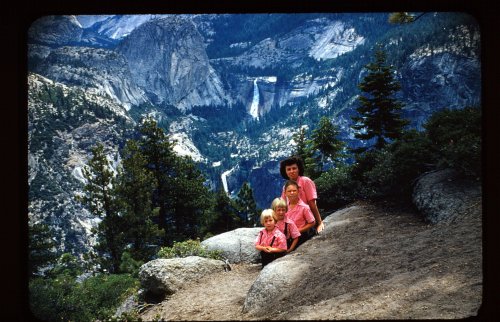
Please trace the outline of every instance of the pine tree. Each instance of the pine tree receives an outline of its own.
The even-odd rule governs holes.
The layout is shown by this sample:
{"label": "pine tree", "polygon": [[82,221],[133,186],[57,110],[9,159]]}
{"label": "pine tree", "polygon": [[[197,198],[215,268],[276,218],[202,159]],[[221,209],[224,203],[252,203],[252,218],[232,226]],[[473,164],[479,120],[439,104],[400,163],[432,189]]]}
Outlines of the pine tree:
{"label": "pine tree", "polygon": [[216,217],[211,227],[210,231],[214,234],[218,234],[232,230],[242,226],[242,222],[237,214],[237,210],[233,202],[224,190],[221,184],[217,192],[216,197],[214,212]]}
{"label": "pine tree", "polygon": [[299,131],[292,136],[296,144],[295,151],[294,149],[293,155],[297,155],[301,157],[304,163],[304,175],[309,177],[313,179],[319,177],[318,164],[318,160],[315,156],[311,144],[311,140],[308,139],[306,128],[302,126],[297,130]]}
{"label": "pine tree", "polygon": [[245,181],[242,186],[237,196],[236,203],[239,215],[244,221],[248,226],[256,226],[259,221],[259,214],[257,209],[255,200],[253,195],[253,191],[248,182]]}
{"label": "pine tree", "polygon": [[119,268],[121,254],[124,248],[123,237],[123,232],[121,231],[122,221],[118,212],[118,205],[115,188],[115,177],[109,160],[108,161],[102,144],[99,144],[92,149],[93,156],[88,163],[83,169],[83,175],[87,182],[83,189],[83,195],[76,197],[79,201],[88,206],[91,213],[102,219],[98,226],[98,244],[97,249],[102,252],[110,254],[110,262],[109,266],[104,258],[101,264],[109,268],[113,272],[117,272]]}
{"label": "pine tree", "polygon": [[210,219],[213,215],[213,196],[205,185],[205,179],[190,157],[178,157],[173,150],[175,142],[171,142],[169,137],[153,118],[146,118],[139,128],[140,137],[138,141],[142,153],[145,157],[147,168],[153,175],[155,184],[153,196],[153,206],[158,208],[158,219],[159,227],[165,232],[164,243],[171,246],[174,241],[179,241],[187,239],[200,237]]}
{"label": "pine tree", "polygon": [[131,245],[130,254],[135,260],[147,261],[156,253],[155,246],[160,246],[160,239],[164,234],[153,221],[154,211],[152,204],[152,197],[155,184],[154,178],[151,172],[147,168],[146,158],[141,152],[136,140],[128,140],[122,152],[122,162],[118,177],[117,192],[120,203],[120,208],[123,213],[123,229],[124,239],[127,244]]}
{"label": "pine tree", "polygon": [[158,127],[156,121],[151,118],[146,118],[141,123],[138,130],[140,135],[138,142],[142,153],[145,157],[148,169],[152,174],[155,179],[155,187],[153,197],[153,207],[158,207],[158,222],[159,228],[165,232],[165,240],[169,239],[169,233],[171,230],[172,219],[171,217],[172,201],[169,197],[169,193],[171,189],[171,179],[175,173],[174,165],[175,155],[173,151],[173,145],[162,129]]}
{"label": "pine tree", "polygon": [[169,194],[171,202],[173,236],[173,240],[180,240],[200,238],[205,224],[212,217],[213,205],[213,197],[208,188],[204,185],[205,179],[190,157],[176,157],[175,164],[175,177],[172,178]]}
{"label": "pine tree", "polygon": [[320,160],[320,170],[322,171],[327,159],[334,161],[338,159],[345,144],[344,142],[337,138],[339,136],[340,132],[339,128],[332,123],[325,115],[320,120],[317,128],[313,130],[311,137],[311,145],[313,150],[319,151],[321,155]]}
{"label": "pine tree", "polygon": [[36,274],[39,270],[39,269],[52,263],[56,260],[57,256],[55,250],[55,243],[52,239],[52,235],[49,226],[45,224],[41,223],[29,224],[29,271],[30,275]]}
{"label": "pine tree", "polygon": [[[352,128],[359,131],[354,137],[363,140],[377,139],[373,148],[381,149],[389,142],[385,139],[393,140],[401,137],[404,128],[409,122],[401,118],[400,113],[403,104],[392,96],[400,89],[400,85],[398,81],[394,79],[393,71],[392,67],[386,65],[386,54],[382,49],[378,48],[375,53],[375,61],[366,65],[368,73],[363,80],[358,86],[366,95],[359,95],[360,106],[356,109],[359,115],[351,117],[355,123]],[[367,148],[362,148],[357,151],[362,153]]]}

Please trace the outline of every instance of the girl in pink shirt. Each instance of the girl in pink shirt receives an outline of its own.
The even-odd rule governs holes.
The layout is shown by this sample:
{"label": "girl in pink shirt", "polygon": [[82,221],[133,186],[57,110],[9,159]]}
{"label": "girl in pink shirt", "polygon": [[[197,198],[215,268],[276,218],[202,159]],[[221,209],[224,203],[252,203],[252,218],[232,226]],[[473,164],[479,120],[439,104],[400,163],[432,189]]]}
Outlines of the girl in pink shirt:
{"label": "girl in pink shirt", "polygon": [[282,257],[287,252],[287,244],[285,235],[276,227],[276,215],[272,209],[266,209],[261,214],[261,223],[265,228],[260,231],[255,241],[255,248],[260,251],[262,262],[262,267],[263,267],[277,258]]}
{"label": "girl in pink shirt", "polygon": [[298,239],[301,234],[298,229],[294,222],[285,215],[288,209],[287,204],[285,199],[279,198],[275,198],[272,203],[271,207],[275,213],[277,218],[276,226],[283,232],[287,239],[287,253],[291,252],[297,247]]}
{"label": "girl in pink shirt", "polygon": [[[315,229],[319,234],[324,228],[324,224],[316,204],[317,194],[315,183],[310,178],[303,176],[304,172],[304,165],[302,159],[298,156],[292,156],[280,162],[280,173],[284,179],[296,181],[299,187],[299,198],[307,204],[315,218]],[[285,192],[283,188],[282,198],[285,198]]]}
{"label": "girl in pink shirt", "polygon": [[292,180],[288,180],[285,184],[285,194],[287,198],[288,202],[288,210],[286,216],[293,221],[299,230],[301,234],[297,243],[297,247],[314,235],[310,231],[315,225],[315,219],[310,209],[299,197],[299,188],[297,183]]}

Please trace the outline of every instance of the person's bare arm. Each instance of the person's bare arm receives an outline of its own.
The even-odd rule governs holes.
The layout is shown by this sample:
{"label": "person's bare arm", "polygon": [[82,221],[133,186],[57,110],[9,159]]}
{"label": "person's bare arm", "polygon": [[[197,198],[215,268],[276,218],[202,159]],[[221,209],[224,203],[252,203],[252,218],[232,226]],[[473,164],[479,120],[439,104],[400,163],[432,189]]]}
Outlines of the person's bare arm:
{"label": "person's bare arm", "polygon": [[288,253],[294,250],[298,242],[298,237],[297,237],[293,239],[292,243],[287,251],[287,253]]}
{"label": "person's bare arm", "polygon": [[324,224],[321,218],[319,211],[317,207],[316,200],[314,199],[308,201],[308,204],[315,218],[316,231],[319,233],[324,229]]}
{"label": "person's bare arm", "polygon": [[307,232],[310,228],[314,227],[315,223],[316,222],[313,222],[309,223],[305,225],[301,228],[300,227],[299,231],[301,234]]}

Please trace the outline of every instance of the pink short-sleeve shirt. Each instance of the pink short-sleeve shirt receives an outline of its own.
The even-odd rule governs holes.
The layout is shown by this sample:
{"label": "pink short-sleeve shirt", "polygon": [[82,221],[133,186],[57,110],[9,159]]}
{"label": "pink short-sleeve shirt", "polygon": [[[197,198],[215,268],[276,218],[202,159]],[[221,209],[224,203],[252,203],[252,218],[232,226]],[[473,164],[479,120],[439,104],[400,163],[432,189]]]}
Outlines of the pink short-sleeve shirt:
{"label": "pink short-sleeve shirt", "polygon": [[315,219],[308,205],[303,202],[303,201],[299,199],[299,201],[297,205],[292,209],[289,208],[286,214],[287,217],[293,221],[299,230],[307,224],[311,223],[315,223]]}
{"label": "pink short-sleeve shirt", "polygon": [[[282,220],[278,221],[276,225],[280,231],[284,233],[286,237],[287,239],[290,238],[294,239],[300,236],[301,234],[299,230],[295,224],[292,220],[285,216],[286,217]],[[287,233],[285,234],[285,222],[287,225]]]}
{"label": "pink short-sleeve shirt", "polygon": [[[299,187],[299,198],[307,204],[309,200],[317,199],[317,192],[315,184],[310,178],[302,176],[299,176],[296,182],[298,182],[297,183]],[[285,194],[285,189],[283,186],[282,194],[282,198],[285,199],[286,195]]]}
{"label": "pink short-sleeve shirt", "polygon": [[[277,248],[283,249],[287,250],[287,244],[285,235],[275,226],[275,228],[270,232],[268,232],[265,228],[260,231],[256,238],[255,242],[255,246],[259,245],[264,246],[271,246]],[[272,246],[271,243],[274,236],[274,241]]]}

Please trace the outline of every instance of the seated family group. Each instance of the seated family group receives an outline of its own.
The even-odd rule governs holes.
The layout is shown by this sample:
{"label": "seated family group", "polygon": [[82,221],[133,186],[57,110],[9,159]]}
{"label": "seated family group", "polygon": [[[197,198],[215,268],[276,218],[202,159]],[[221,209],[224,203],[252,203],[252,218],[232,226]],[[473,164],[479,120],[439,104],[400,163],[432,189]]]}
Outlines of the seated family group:
{"label": "seated family group", "polygon": [[310,178],[303,176],[304,172],[304,167],[303,162],[299,156],[293,156],[280,162],[280,173],[286,181],[280,198],[274,198],[270,209],[265,209],[262,213],[260,219],[261,223],[264,227],[259,233],[255,241],[255,248],[260,251],[263,267],[275,259],[285,255],[295,249],[315,234],[319,233],[323,230],[324,226],[316,204],[317,194],[315,184]]}

